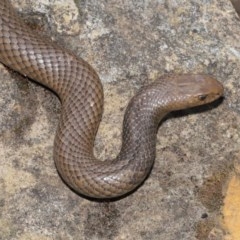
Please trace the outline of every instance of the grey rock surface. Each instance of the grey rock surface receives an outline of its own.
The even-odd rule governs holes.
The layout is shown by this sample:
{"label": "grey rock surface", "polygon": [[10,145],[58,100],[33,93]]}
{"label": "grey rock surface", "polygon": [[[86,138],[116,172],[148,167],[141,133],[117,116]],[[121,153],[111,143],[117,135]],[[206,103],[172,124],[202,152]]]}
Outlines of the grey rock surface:
{"label": "grey rock surface", "polygon": [[184,1],[143,0],[139,1],[111,1],[33,0],[11,0],[12,4],[31,27],[40,33],[49,36],[63,46],[70,49],[94,66],[103,81],[105,94],[105,112],[96,141],[96,153],[102,160],[117,156],[121,137],[121,125],[126,104],[141,86],[166,73],[183,73],[187,72],[212,74],[225,86],[225,100],[197,110],[190,110],[173,114],[161,124],[158,134],[157,155],[154,167],[149,177],[139,189],[127,197],[113,202],[94,202],[76,195],[62,182],[57,173],[52,158],[53,141],[61,107],[58,98],[50,91],[5,67],[0,64],[0,93],[0,234],[0,240],[51,239],[77,240],[90,239],[117,240],[128,239],[185,240],[226,239],[229,235],[221,223],[221,209],[224,197],[224,187],[240,156],[240,42],[240,21],[229,0]]}

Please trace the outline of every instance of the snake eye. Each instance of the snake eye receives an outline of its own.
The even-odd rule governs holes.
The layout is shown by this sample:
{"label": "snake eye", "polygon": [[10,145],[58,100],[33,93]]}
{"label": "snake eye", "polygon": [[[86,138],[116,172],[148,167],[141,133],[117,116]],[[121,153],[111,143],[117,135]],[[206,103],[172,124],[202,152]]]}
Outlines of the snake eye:
{"label": "snake eye", "polygon": [[199,95],[198,97],[200,101],[204,101],[207,97],[207,95]]}

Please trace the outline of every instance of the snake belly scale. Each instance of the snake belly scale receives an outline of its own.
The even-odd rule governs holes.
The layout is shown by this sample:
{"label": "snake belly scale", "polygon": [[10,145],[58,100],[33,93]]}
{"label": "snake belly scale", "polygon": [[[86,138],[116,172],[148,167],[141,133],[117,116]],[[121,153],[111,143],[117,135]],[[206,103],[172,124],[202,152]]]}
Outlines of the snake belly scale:
{"label": "snake belly scale", "polygon": [[169,112],[205,104],[213,101],[223,95],[223,87],[218,81],[208,75],[188,74],[178,75],[159,78],[153,83],[141,89],[132,99],[127,107],[123,123],[122,146],[116,159],[108,161],[100,161],[93,155],[94,141],[103,111],[103,89],[97,73],[88,63],[66,50],[58,46],[50,40],[38,35],[27,26],[20,18],[7,0],[1,0],[0,11],[0,61],[14,70],[46,86],[56,92],[62,101],[62,110],[59,124],[55,138],[54,147],[54,160],[58,171],[65,182],[78,193],[95,198],[111,198],[120,196],[129,192],[141,184],[149,173],[155,159],[156,137],[159,122]]}

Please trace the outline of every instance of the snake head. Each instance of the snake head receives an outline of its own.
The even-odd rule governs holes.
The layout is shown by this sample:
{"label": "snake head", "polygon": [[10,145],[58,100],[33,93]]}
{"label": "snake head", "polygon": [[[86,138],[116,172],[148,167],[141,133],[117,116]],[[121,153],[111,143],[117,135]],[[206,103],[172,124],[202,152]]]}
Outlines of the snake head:
{"label": "snake head", "polygon": [[189,108],[206,104],[214,101],[223,95],[224,90],[222,84],[210,75],[196,74],[184,74],[180,75],[175,75],[164,78],[161,84],[161,78],[159,84],[164,85],[163,89],[165,89],[165,96],[167,100],[165,101],[166,105],[165,107],[171,111],[179,110]]}

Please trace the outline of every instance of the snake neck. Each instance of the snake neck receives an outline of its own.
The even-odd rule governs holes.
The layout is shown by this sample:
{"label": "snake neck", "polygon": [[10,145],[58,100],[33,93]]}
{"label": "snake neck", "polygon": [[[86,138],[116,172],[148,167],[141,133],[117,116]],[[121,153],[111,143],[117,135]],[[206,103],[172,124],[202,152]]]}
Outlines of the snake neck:
{"label": "snake neck", "polygon": [[[134,97],[129,104],[126,110],[124,118],[123,124],[122,145],[121,150],[117,158],[118,160],[126,159],[134,161],[145,162],[151,161],[153,163],[155,158],[156,144],[156,139],[158,127],[160,120],[168,113],[164,110],[164,106],[160,106],[158,105],[156,109],[147,99],[148,92],[147,94],[145,91],[144,95],[140,94]],[[144,167],[146,164],[138,164]]]}

